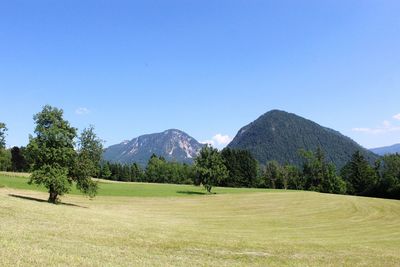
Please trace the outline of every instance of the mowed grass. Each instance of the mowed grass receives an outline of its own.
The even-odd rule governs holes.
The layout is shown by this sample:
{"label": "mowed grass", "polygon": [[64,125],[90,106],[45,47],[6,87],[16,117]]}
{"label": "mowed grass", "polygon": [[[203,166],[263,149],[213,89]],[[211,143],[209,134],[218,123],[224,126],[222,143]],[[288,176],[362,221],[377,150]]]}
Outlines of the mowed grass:
{"label": "mowed grass", "polygon": [[[99,187],[98,196],[121,196],[144,197],[173,197],[197,195],[202,195],[206,194],[206,190],[202,187],[198,186],[186,185],[164,184],[134,183],[129,182],[129,183],[100,180],[98,180]],[[9,188],[31,190],[47,192],[47,189],[42,186],[32,185],[28,185],[29,174],[25,173],[12,173],[0,172],[0,187],[5,187]],[[267,191],[276,192],[276,190],[257,189],[245,188],[224,188],[216,187],[211,191],[218,194],[235,193],[264,192]],[[75,186],[72,186],[70,194],[77,195],[81,195],[81,192],[76,189]]]}
{"label": "mowed grass", "polygon": [[[0,191],[0,266],[229,266],[400,266],[400,201],[324,194],[309,192],[262,191],[208,195],[195,195],[156,197],[99,196],[92,200],[80,195],[67,195],[62,198],[64,204],[54,205],[46,203],[47,192],[2,187]],[[156,188],[160,185],[148,185]]]}

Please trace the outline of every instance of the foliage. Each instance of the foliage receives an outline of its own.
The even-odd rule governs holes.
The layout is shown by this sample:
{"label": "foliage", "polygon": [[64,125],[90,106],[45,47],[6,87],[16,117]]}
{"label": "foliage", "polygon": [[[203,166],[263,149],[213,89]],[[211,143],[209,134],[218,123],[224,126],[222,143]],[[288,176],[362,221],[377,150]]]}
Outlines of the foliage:
{"label": "foliage", "polygon": [[287,189],[300,190],[305,190],[305,184],[304,177],[301,172],[299,168],[293,165],[286,164],[283,168],[283,172],[284,180],[287,180]]}
{"label": "foliage", "polygon": [[165,179],[166,172],[165,165],[166,167],[166,162],[164,158],[162,157],[157,157],[154,153],[149,160],[145,172],[145,178],[146,176],[148,182],[162,183]]}
{"label": "foliage", "polygon": [[143,175],[142,170],[139,164],[135,163],[133,163],[130,167],[130,181],[134,182],[137,181],[141,181]]}
{"label": "foliage", "polygon": [[8,129],[7,128],[5,124],[1,122],[0,123],[0,149],[4,149],[6,144],[5,139],[6,133]]}
{"label": "foliage", "polygon": [[94,126],[90,125],[89,128],[83,130],[79,138],[78,147],[78,161],[85,161],[85,167],[88,172],[88,176],[96,177],[99,171],[98,166],[101,160],[103,151],[103,144],[102,146],[103,141],[98,137],[94,131]]}
{"label": "foliage", "polygon": [[29,183],[33,183],[39,185],[44,185],[49,191],[49,202],[54,203],[58,202],[58,197],[70,191],[69,190],[74,180],[78,189],[92,197],[96,194],[97,186],[89,177],[94,173],[94,169],[99,163],[95,161],[99,158],[98,151],[99,141],[93,131],[92,127],[84,131],[79,140],[79,146],[78,153],[75,148],[76,129],[70,126],[69,122],[63,119],[63,110],[47,105],[44,109],[33,117],[36,124],[35,131],[35,137],[30,136],[30,140],[27,149],[32,161],[32,174]]}
{"label": "foliage", "polygon": [[72,183],[72,178],[68,175],[72,171],[71,166],[74,166],[74,160],[76,156],[74,139],[76,136],[76,129],[70,126],[68,122],[63,119],[63,110],[49,106],[45,106],[42,111],[34,116],[34,120],[36,124],[35,133],[37,137],[30,137],[30,141],[28,145],[28,149],[29,153],[34,160],[32,167],[33,172],[31,176],[30,183],[34,183],[39,185],[44,184],[49,191],[49,202],[55,203],[59,195],[67,193]]}
{"label": "foliage", "polygon": [[93,198],[96,195],[98,187],[97,183],[90,178],[98,176],[99,171],[98,167],[100,162],[103,150],[102,140],[98,138],[94,131],[94,126],[89,126],[89,128],[83,130],[79,138],[78,145],[77,155],[74,161],[74,167],[71,174],[76,183],[77,188],[83,192]]}
{"label": "foliage", "polygon": [[253,157],[249,151],[243,150],[239,150],[227,148],[222,150],[221,155],[223,159],[224,164],[229,172],[229,176],[224,180],[220,180],[219,186],[238,187],[255,187],[257,182],[258,170],[258,163]]}
{"label": "foliage", "polygon": [[141,181],[142,176],[143,174],[142,170],[138,164],[134,163],[131,165],[123,165],[119,163],[103,162],[100,167],[100,172],[98,177],[100,178],[118,181],[126,181],[124,182],[132,181],[130,182],[137,181]]}
{"label": "foliage", "polygon": [[45,164],[34,170],[31,175],[29,183],[31,184],[34,183],[38,185],[44,185],[49,191],[49,202],[54,203],[58,202],[58,196],[70,192],[70,187],[72,183],[72,179],[70,179],[68,175],[69,171],[67,167],[63,167],[58,165],[51,165]]}
{"label": "foliage", "polygon": [[278,188],[282,188],[280,179],[281,175],[281,167],[277,161],[270,161],[266,164],[265,168],[261,186],[263,187],[275,189]]}
{"label": "foliage", "polygon": [[6,149],[0,148],[0,171],[8,171],[12,170],[11,157],[11,151],[8,149]]}
{"label": "foliage", "polygon": [[26,157],[26,148],[24,147],[20,147],[14,146],[11,150],[11,154],[12,170],[15,172],[27,172],[29,169],[29,163]]}
{"label": "foliage", "polygon": [[380,162],[376,165],[375,170],[377,170],[378,182],[376,187],[373,193],[374,196],[391,198],[400,199],[400,154],[393,154],[384,156]]}
{"label": "foliage", "polygon": [[7,130],[8,130],[5,124],[1,122],[0,123],[0,169],[1,171],[5,171],[10,170],[11,166],[11,155],[9,150],[5,149],[6,141],[5,143],[5,138]]}
{"label": "foliage", "polygon": [[300,151],[300,153],[304,159],[302,174],[304,178],[305,184],[304,188],[309,190],[327,193],[331,193],[342,194],[346,192],[346,185],[342,179],[336,173],[336,167],[332,163],[328,163],[326,159],[325,154],[322,148],[318,147],[315,152],[307,151]]}
{"label": "foliage", "polygon": [[227,178],[229,174],[228,170],[225,165],[222,157],[218,150],[211,147],[207,145],[202,148],[199,155],[195,161],[195,167],[197,175],[201,184],[205,187],[208,192],[211,192],[212,187],[215,186]]}
{"label": "foliage", "polygon": [[110,179],[112,175],[112,173],[110,169],[110,165],[107,161],[107,163],[103,164],[100,169],[100,172],[99,177],[102,178],[106,179]]}
{"label": "foliage", "polygon": [[376,172],[370,165],[363,155],[358,151],[353,154],[352,158],[344,167],[341,171],[341,174],[347,184],[347,191],[349,194],[362,195],[370,195],[376,185],[377,181],[377,176]]}
{"label": "foliage", "polygon": [[166,183],[183,184],[193,184],[195,175],[193,166],[188,164],[175,162],[169,162],[164,159],[165,158],[154,155],[149,159],[146,169],[144,170],[136,163],[131,164],[131,165],[107,162],[103,162],[100,168],[101,170],[99,177],[105,179],[109,179],[117,181],[132,182]]}

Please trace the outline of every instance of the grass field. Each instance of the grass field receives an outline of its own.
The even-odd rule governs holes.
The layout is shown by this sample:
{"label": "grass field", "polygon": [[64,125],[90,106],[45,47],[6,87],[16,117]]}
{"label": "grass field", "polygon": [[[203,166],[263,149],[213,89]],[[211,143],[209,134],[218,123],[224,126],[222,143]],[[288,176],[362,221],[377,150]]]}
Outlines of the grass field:
{"label": "grass field", "polygon": [[[3,186],[0,190],[0,266],[41,266],[45,265],[66,266],[275,266],[400,266],[400,201],[324,194],[312,192],[296,192],[231,189],[215,195],[187,194],[176,193],[177,186],[170,185],[161,190],[159,185],[143,185],[144,190],[151,190],[143,197],[132,197],[134,193],[124,196],[105,195],[109,184],[134,187],[142,184],[126,184],[114,183],[102,184],[104,192],[93,200],[73,194],[62,197],[64,204],[54,205],[46,203],[47,193],[20,188],[25,178],[15,178],[10,185],[9,177],[1,175],[0,182]],[[200,188],[183,186],[187,191],[196,190],[203,192]],[[154,197],[150,195],[154,187]]]}
{"label": "grass field", "polygon": [[[207,194],[203,187],[187,185],[160,184],[138,183],[127,183],[102,180],[98,180],[99,184],[99,189],[98,196],[121,196],[144,197],[174,197]],[[28,174],[0,172],[0,187],[5,187],[17,189],[33,190],[38,191],[47,192],[46,188],[27,184],[28,180]],[[216,187],[211,191],[218,194],[235,193],[266,192],[264,191],[276,192],[276,190],[256,189],[242,188],[244,189],[230,188],[220,188]],[[75,195],[81,195],[81,193],[73,186],[70,194]]]}

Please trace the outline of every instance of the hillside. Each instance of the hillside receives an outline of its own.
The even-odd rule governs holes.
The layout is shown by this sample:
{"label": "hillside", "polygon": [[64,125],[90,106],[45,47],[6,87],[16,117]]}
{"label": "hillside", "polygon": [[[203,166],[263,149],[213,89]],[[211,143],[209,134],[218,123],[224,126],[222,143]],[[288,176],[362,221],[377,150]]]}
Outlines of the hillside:
{"label": "hillside", "polygon": [[266,113],[253,122],[241,129],[228,147],[233,148],[249,150],[260,163],[264,164],[269,161],[276,160],[282,164],[288,163],[297,165],[301,165],[303,161],[299,153],[299,149],[312,150],[316,150],[319,146],[324,150],[329,161],[333,162],[337,167],[341,168],[349,160],[355,151],[360,150],[365,157],[372,163],[378,156],[364,148],[351,139],[334,130],[321,126],[314,122],[303,118],[294,114],[278,110],[274,110]]}
{"label": "hillside", "polygon": [[[55,205],[46,202],[48,195],[44,192],[0,187],[0,266],[189,266],[397,266],[400,261],[400,233],[397,228],[400,223],[400,201],[294,191],[271,191],[251,193],[206,195],[183,193],[182,197],[160,196],[158,184],[148,184],[149,194],[154,191],[154,197],[141,197],[140,191],[136,197],[117,196],[99,196],[92,200],[80,195],[69,195],[62,198],[63,204]],[[193,188],[189,186],[166,185],[170,189],[185,191]],[[131,187],[135,187],[136,183],[130,183]]]}
{"label": "hillside", "polygon": [[383,147],[375,148],[369,150],[373,152],[374,153],[383,156],[383,155],[390,154],[400,153],[400,144],[395,144],[395,145]]}
{"label": "hillside", "polygon": [[174,129],[170,129],[160,133],[149,134],[140,136],[129,141],[125,141],[119,144],[113,145],[105,149],[103,156],[103,159],[108,161],[122,163],[131,163],[135,162],[145,166],[152,154],[163,157],[169,161],[175,161],[185,163],[192,163],[194,158],[197,156],[203,145],[189,135],[182,131]]}

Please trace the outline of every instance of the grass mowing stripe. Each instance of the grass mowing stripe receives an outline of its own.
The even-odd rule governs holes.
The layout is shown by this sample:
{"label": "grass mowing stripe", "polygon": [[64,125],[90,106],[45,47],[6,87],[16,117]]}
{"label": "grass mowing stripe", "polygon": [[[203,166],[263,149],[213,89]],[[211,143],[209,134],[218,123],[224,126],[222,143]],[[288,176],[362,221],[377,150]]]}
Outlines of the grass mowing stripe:
{"label": "grass mowing stripe", "polygon": [[62,198],[64,205],[53,205],[46,202],[47,196],[45,192],[2,188],[0,192],[0,266],[41,266],[45,265],[66,266],[293,266],[399,266],[400,258],[400,201],[304,192],[291,192],[207,195],[187,198],[177,197],[117,197],[99,196],[93,200],[77,195],[68,195]]}

